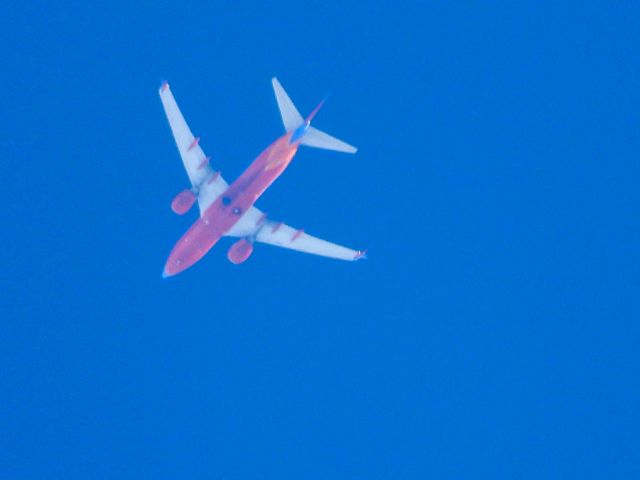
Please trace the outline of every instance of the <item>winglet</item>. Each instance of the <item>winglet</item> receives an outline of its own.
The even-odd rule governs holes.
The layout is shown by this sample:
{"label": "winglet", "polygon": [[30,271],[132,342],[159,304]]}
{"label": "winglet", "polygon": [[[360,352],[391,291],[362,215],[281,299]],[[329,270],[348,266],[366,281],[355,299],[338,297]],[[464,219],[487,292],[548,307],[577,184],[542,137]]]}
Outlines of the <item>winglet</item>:
{"label": "winglet", "polygon": [[368,257],[367,255],[368,251],[366,250],[362,250],[364,251],[358,251],[354,257],[353,259],[354,261],[358,260],[367,259]]}

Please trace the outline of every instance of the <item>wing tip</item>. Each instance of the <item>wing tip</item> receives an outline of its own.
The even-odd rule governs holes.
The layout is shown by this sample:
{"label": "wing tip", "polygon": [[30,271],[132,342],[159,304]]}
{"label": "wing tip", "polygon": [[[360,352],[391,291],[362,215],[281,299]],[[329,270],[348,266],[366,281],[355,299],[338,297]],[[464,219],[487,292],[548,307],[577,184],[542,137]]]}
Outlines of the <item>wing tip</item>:
{"label": "wing tip", "polygon": [[368,250],[364,250],[360,251],[357,251],[354,257],[353,258],[354,261],[363,260],[368,258]]}
{"label": "wing tip", "polygon": [[165,91],[169,89],[169,84],[166,80],[162,82],[160,87],[159,89],[159,93],[161,94],[165,92]]}

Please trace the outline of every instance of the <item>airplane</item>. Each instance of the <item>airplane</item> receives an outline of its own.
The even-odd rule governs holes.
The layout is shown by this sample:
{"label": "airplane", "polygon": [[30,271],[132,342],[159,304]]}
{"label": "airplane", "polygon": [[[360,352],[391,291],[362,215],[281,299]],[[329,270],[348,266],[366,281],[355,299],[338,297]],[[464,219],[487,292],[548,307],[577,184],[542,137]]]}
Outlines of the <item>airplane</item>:
{"label": "airplane", "polygon": [[180,216],[186,214],[197,200],[200,216],[174,246],[167,260],[162,274],[163,278],[173,276],[187,269],[198,261],[224,236],[240,238],[228,250],[227,257],[233,264],[240,264],[247,260],[253,251],[255,242],[263,243],[317,255],[349,261],[365,258],[367,252],[348,248],[311,236],[300,229],[295,229],[283,223],[270,220],[265,213],[254,206],[255,202],[289,165],[301,145],[355,154],[356,148],[311,126],[311,122],[322,106],[326,98],[304,119],[299,112],[275,76],[272,83],[281,116],[286,132],[265,149],[230,186],[211,165],[210,157],[206,156],[199,144],[200,137],[194,137],[177,104],[168,83],[164,81],[159,90],[160,98],[191,185],[176,195],[171,204],[172,211]]}

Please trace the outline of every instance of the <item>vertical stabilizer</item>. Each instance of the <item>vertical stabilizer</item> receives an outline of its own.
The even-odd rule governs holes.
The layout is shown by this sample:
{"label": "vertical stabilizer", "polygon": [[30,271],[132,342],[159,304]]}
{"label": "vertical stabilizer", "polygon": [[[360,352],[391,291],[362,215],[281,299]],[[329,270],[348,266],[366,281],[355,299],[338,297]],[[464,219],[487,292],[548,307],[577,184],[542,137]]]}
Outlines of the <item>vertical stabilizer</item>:
{"label": "vertical stabilizer", "polygon": [[287,132],[294,130],[304,124],[304,120],[287,94],[275,76],[272,80],[272,82],[284,126]]}

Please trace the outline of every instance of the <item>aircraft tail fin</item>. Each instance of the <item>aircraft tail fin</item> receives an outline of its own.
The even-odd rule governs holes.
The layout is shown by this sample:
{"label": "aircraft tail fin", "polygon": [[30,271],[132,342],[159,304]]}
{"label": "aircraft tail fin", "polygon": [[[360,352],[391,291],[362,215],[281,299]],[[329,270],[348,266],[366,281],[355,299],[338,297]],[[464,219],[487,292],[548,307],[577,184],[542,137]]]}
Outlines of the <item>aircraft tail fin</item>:
{"label": "aircraft tail fin", "polygon": [[324,100],[316,107],[306,120],[301,115],[275,76],[272,80],[274,90],[284,126],[287,132],[293,131],[292,139],[300,141],[300,144],[312,147],[348,153],[355,153],[358,149],[328,134],[310,126],[311,121],[324,102]]}

